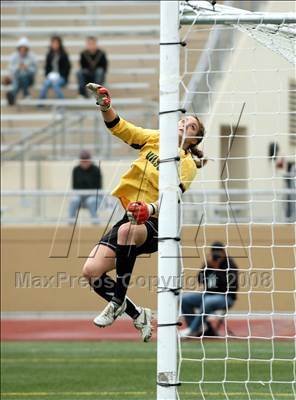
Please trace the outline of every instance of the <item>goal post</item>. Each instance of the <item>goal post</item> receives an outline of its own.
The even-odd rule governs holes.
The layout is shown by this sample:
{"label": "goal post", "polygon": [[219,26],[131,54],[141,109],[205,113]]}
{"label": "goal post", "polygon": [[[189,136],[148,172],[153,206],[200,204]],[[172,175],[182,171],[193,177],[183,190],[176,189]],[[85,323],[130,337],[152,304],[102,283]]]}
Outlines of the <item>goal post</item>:
{"label": "goal post", "polygon": [[178,154],[178,134],[177,130],[179,99],[179,9],[179,1],[160,1],[161,13],[160,40],[160,102],[159,109],[160,139],[159,190],[160,202],[159,225],[158,262],[158,299],[157,382],[157,399],[171,400],[176,398],[177,368],[177,319],[178,299],[173,292],[179,273],[179,248],[177,239],[179,235],[178,206],[178,172],[176,167]]}
{"label": "goal post", "polygon": [[[261,45],[269,48],[287,60],[290,64],[295,65],[296,15],[292,13],[250,12],[205,1],[160,1],[160,80],[159,117],[160,139],[159,190],[160,200],[158,270],[158,317],[157,340],[157,400],[182,400],[182,391],[178,387],[183,384],[181,373],[182,363],[182,344],[178,332],[178,319],[180,315],[181,296],[178,290],[183,277],[182,244],[180,244],[182,214],[184,205],[180,199],[178,168],[178,140],[177,123],[184,103],[188,112],[200,112],[193,107],[194,96],[202,92],[197,86],[200,81],[200,70],[192,73],[191,82],[183,84],[180,69],[180,48],[184,43],[179,31],[180,25],[193,27],[197,25],[214,27],[221,26],[237,29],[256,40]],[[207,207],[220,202],[218,205],[230,207],[222,218],[226,218],[225,227],[232,224],[232,196],[241,195],[252,188],[239,189],[230,187],[227,193],[206,204],[211,194],[209,189],[208,195],[201,192],[202,201],[189,203],[196,208],[194,212],[202,217],[195,220],[196,226],[203,221],[205,226],[207,222]],[[212,361],[223,361],[225,369],[223,380],[221,377],[222,397],[228,399],[227,385],[238,385],[240,381],[227,381],[228,342],[226,344],[227,354],[225,359],[213,358]],[[202,400],[209,398],[203,393],[202,385],[205,374],[205,349],[202,344],[201,378],[187,382],[199,388]],[[250,355],[250,337],[248,337],[249,353],[246,357],[248,372],[248,378],[243,382],[248,398],[252,398],[249,392],[249,384],[257,384],[256,378],[252,380],[250,373],[252,362]],[[246,224],[248,230],[256,219],[249,201],[242,198],[237,202],[239,211],[245,204],[250,210],[250,218]],[[231,133],[222,144],[226,149],[233,137],[235,127],[231,127]],[[269,191],[275,197],[271,199],[273,214],[277,200],[276,187]],[[229,100],[232,115],[238,116],[236,101]],[[272,249],[272,278],[277,274],[277,267]],[[215,111],[213,104],[209,100],[209,111],[203,114],[208,118],[212,118],[211,113]],[[269,388],[271,399],[275,398],[273,394],[272,377],[266,384]],[[276,360],[273,339],[272,338],[273,354],[270,360],[271,367]],[[267,317],[273,318],[275,311],[274,301],[272,298],[272,312]],[[226,166],[227,183],[232,180],[229,174],[229,166]],[[180,99],[180,89],[185,87],[184,99]],[[194,369],[197,364],[193,358],[188,358]],[[210,94],[216,93],[207,80]],[[217,380],[205,382],[214,385],[219,384]],[[190,40],[190,30],[185,35],[185,40]],[[203,252],[210,247],[210,243],[205,243]],[[234,156],[232,160],[240,159],[249,157]],[[274,235],[274,218],[270,223]],[[235,49],[231,47],[228,52],[233,55]],[[250,333],[251,323],[248,319],[247,324]],[[227,96],[232,100],[233,93],[229,92]],[[245,137],[243,130],[237,137]],[[251,254],[253,249],[249,248],[245,251]],[[218,140],[225,135],[225,128]],[[278,136],[274,135],[269,138],[273,140]],[[253,182],[260,184],[259,178]],[[199,215],[199,207],[204,211]],[[248,300],[250,304],[250,294],[248,290]],[[245,250],[242,245],[238,250]],[[293,383],[287,378],[286,383]],[[249,182],[247,175],[244,180]],[[254,131],[256,136],[257,131],[255,126]],[[273,332],[275,327],[271,323]],[[220,400],[217,394],[215,399]],[[275,175],[273,166],[273,179]],[[216,161],[221,161],[218,156]],[[247,318],[252,317],[247,313]]]}

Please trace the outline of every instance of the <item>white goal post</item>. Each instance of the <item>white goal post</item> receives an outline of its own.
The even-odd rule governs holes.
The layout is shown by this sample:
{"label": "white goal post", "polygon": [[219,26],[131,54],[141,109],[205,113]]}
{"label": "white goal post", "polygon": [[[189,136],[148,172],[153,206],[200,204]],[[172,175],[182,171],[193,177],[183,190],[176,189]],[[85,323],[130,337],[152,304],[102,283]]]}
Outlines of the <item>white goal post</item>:
{"label": "white goal post", "polygon": [[[160,201],[159,228],[158,267],[158,318],[157,341],[157,400],[174,400],[179,399],[178,388],[180,384],[180,373],[178,359],[178,348],[180,344],[180,339],[178,335],[178,325],[180,294],[178,290],[181,282],[181,249],[180,245],[181,227],[181,207],[178,170],[178,139],[177,124],[183,104],[189,109],[188,101],[182,102],[180,98],[180,49],[182,44],[179,33],[179,25],[217,25],[233,26],[251,36],[260,43],[278,53],[291,63],[295,64],[296,15],[292,13],[277,13],[251,12],[220,5],[213,6],[211,2],[203,1],[160,1],[161,14],[160,25],[160,101],[159,111],[160,143],[159,185]],[[280,33],[279,41],[274,37]],[[253,29],[259,25],[260,29]]]}

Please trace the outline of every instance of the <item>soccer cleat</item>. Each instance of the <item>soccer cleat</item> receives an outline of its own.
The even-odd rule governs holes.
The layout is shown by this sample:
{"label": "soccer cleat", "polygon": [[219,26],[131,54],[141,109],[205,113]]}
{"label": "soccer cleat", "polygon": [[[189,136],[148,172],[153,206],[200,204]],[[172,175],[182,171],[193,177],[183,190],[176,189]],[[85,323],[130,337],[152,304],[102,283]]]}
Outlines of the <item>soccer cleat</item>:
{"label": "soccer cleat", "polygon": [[152,336],[153,327],[151,323],[152,319],[152,313],[150,309],[148,308],[141,308],[140,315],[135,319],[134,320],[134,325],[136,329],[140,331],[141,336],[144,342],[149,342]]}
{"label": "soccer cleat", "polygon": [[189,336],[192,336],[190,328],[189,327],[181,330],[179,330],[179,334],[180,338],[185,338]]}
{"label": "soccer cleat", "polygon": [[187,328],[179,330],[179,337],[182,338],[199,337],[201,336],[201,330],[197,331],[199,332],[193,332],[188,326]]}
{"label": "soccer cleat", "polygon": [[114,322],[116,318],[124,313],[126,308],[126,300],[124,300],[124,302],[120,305],[113,301],[110,301],[105,308],[93,321],[96,326],[101,327],[105,327],[110,325]]}

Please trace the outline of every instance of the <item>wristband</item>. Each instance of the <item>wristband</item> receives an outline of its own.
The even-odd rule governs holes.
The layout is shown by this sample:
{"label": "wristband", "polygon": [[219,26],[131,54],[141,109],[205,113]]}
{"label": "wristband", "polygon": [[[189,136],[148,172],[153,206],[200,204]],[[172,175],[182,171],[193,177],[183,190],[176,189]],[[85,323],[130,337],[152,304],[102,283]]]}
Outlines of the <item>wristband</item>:
{"label": "wristband", "polygon": [[152,215],[153,215],[157,212],[156,211],[155,207],[153,203],[148,204],[152,207],[153,211],[151,214]]}

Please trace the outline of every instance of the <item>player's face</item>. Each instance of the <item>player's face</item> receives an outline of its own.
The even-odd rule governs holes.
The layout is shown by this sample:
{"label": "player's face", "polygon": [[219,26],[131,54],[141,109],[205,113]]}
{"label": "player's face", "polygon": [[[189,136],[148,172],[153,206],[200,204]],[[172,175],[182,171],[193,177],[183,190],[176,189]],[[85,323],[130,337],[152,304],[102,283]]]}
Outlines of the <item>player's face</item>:
{"label": "player's face", "polygon": [[186,117],[181,119],[178,124],[179,145],[183,143],[184,143],[183,147],[188,147],[192,144],[196,144],[197,143],[197,139],[196,138],[198,134],[199,129],[199,125],[197,120],[192,116],[188,116]]}

